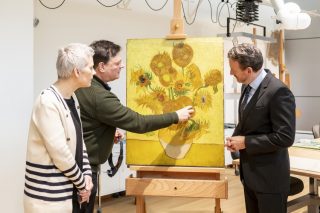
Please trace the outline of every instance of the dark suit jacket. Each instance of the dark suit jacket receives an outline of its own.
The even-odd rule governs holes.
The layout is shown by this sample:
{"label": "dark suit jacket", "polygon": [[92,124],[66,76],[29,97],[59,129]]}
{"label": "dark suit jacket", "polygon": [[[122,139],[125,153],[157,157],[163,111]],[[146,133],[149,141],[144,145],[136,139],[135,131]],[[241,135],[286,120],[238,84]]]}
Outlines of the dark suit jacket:
{"label": "dark suit jacket", "polygon": [[[295,100],[293,95],[286,85],[276,78],[267,70],[266,76],[247,105],[243,113],[243,118],[239,122],[234,131],[234,136],[239,135],[245,136],[245,142],[246,148],[240,151],[240,176],[242,181],[251,189],[258,192],[267,193],[289,192],[289,181],[290,169],[288,152],[288,148],[293,144],[295,135]],[[240,104],[241,102],[243,97],[240,97]]]}

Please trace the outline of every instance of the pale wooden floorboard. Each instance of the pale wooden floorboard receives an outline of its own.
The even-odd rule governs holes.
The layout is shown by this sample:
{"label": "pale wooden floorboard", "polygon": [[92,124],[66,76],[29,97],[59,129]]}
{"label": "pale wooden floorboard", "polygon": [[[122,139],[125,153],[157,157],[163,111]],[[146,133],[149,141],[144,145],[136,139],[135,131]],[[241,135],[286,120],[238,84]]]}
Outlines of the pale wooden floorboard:
{"label": "pale wooden floorboard", "polygon": [[[195,198],[187,198],[165,197],[146,197],[146,209],[147,213],[213,213],[214,209],[215,201],[211,199]],[[228,194],[229,198],[226,200],[221,200],[221,204],[223,213],[240,213],[245,212],[245,206],[244,201],[242,184],[240,183],[239,176],[235,176],[233,169],[228,168],[223,176],[228,179],[228,188],[229,192]],[[120,197],[106,200],[102,201],[102,213],[135,213],[134,197]],[[303,177],[299,177],[304,181],[304,191],[297,195],[289,198],[289,200],[294,198],[303,194],[307,194],[308,190],[308,179]],[[307,212],[306,208],[301,208],[293,213],[305,213]]]}

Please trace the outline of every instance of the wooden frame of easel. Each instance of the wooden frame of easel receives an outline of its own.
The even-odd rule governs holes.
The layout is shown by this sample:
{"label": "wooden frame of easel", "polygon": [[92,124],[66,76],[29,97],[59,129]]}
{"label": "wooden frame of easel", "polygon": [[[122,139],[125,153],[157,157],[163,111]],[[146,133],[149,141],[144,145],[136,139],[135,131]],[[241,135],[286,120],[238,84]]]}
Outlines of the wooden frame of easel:
{"label": "wooden frame of easel", "polygon": [[227,199],[228,195],[228,185],[227,180],[220,180],[220,173],[224,171],[224,168],[191,167],[159,166],[130,166],[130,170],[135,170],[137,174],[137,178],[130,177],[126,179],[126,194],[129,195],[136,196],[136,213],[146,213],[144,196],[161,196],[180,197],[203,198],[211,198],[215,199],[215,213],[221,213],[220,199]]}
{"label": "wooden frame of easel", "polygon": [[184,39],[186,38],[186,34],[184,32],[184,28],[183,19],[181,15],[181,0],[174,0],[174,5],[173,18],[171,19],[170,28],[170,33],[171,34],[167,35],[166,39]]}
{"label": "wooden frame of easel", "polygon": [[279,66],[279,79],[283,82],[290,88],[290,74],[288,72],[284,63],[284,58],[283,60],[284,54],[284,29],[280,30],[278,42],[279,42],[279,54],[278,58]]}

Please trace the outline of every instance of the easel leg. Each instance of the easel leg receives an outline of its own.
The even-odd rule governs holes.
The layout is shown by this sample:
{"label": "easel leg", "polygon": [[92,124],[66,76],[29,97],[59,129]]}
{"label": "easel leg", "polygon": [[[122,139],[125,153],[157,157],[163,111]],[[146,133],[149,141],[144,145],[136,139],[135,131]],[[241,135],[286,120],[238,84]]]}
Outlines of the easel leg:
{"label": "easel leg", "polygon": [[145,209],[145,205],[144,198],[143,196],[136,196],[136,213],[146,213]]}
{"label": "easel leg", "polygon": [[220,198],[216,198],[215,201],[215,213],[221,213],[220,200]]}

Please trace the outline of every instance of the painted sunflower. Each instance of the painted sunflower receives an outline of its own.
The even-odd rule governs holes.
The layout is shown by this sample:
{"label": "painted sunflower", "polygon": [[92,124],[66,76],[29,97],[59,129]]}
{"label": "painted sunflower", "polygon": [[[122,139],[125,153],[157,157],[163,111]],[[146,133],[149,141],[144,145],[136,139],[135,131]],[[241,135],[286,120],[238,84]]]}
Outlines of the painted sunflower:
{"label": "painted sunflower", "polygon": [[150,67],[153,72],[158,76],[160,76],[166,71],[170,68],[172,67],[172,61],[169,54],[167,52],[163,52],[162,54],[160,53],[154,56],[153,57],[151,60]]}
{"label": "painted sunflower", "polygon": [[217,87],[218,83],[222,82],[222,76],[221,71],[217,69],[212,69],[214,70],[210,70],[207,74],[206,72],[204,80],[205,82],[205,86],[212,86],[214,90],[215,94],[218,90]]}
{"label": "painted sunflower", "polygon": [[200,89],[196,94],[194,98],[194,106],[199,108],[204,111],[208,111],[212,106],[212,97],[211,93],[207,90],[203,89]]}
{"label": "painted sunflower", "polygon": [[201,73],[199,68],[196,64],[192,63],[186,68],[187,72],[186,71],[186,76],[190,81],[192,83],[192,87],[194,91],[195,90],[203,85],[202,79],[201,77]]}
{"label": "painted sunflower", "polygon": [[162,74],[158,76],[159,78],[160,83],[165,87],[173,86],[174,82],[174,79],[176,79],[177,73],[176,69],[172,67],[168,68],[170,69],[166,69],[162,70]]}
{"label": "painted sunflower", "polygon": [[173,78],[172,87],[173,91],[175,96],[184,96],[188,94],[188,92],[190,92],[192,88],[192,84],[190,80],[190,79],[186,78],[188,77],[182,74],[183,73],[178,73],[178,74],[174,80]]}
{"label": "painted sunflower", "polygon": [[161,104],[161,105],[168,100],[168,97],[166,93],[164,88],[163,88],[157,87],[159,88],[154,89],[154,91],[150,94],[155,101],[159,103],[157,103],[154,104]]}
{"label": "painted sunflower", "polygon": [[162,105],[160,104],[155,104],[155,101],[153,97],[149,95],[142,95],[134,100],[136,101],[136,102],[139,107],[145,107],[151,110],[153,113],[158,114],[162,113]]}
{"label": "painted sunflower", "polygon": [[136,85],[137,87],[137,91],[140,88],[144,88],[150,85],[151,84],[152,74],[144,71],[143,69],[139,69],[131,72],[131,76],[130,83]]}
{"label": "painted sunflower", "polygon": [[175,45],[174,46],[172,52],[172,57],[174,62],[181,67],[186,67],[191,61],[193,57],[193,50],[191,46],[182,42]]}
{"label": "painted sunflower", "polygon": [[185,82],[182,80],[177,80],[174,85],[174,89],[178,92],[183,92],[184,90],[184,86]]}

